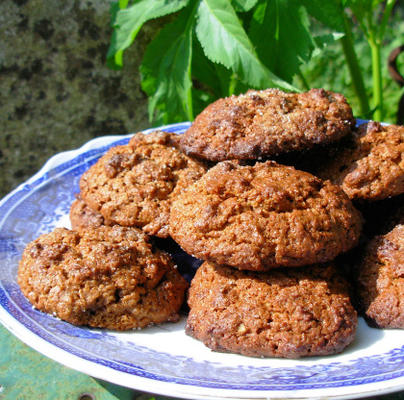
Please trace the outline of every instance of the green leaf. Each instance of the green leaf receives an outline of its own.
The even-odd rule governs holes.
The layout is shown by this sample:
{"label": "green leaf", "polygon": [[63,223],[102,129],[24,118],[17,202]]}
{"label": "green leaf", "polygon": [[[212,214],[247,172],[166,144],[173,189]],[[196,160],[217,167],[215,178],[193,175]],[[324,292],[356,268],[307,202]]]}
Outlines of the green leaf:
{"label": "green leaf", "polygon": [[296,90],[293,86],[284,81],[270,71],[261,63],[229,0],[200,0],[198,11],[198,20],[196,28],[196,33],[206,56],[213,62],[222,64],[236,73],[241,80],[256,88],[264,88],[276,86],[289,90]]}
{"label": "green leaf", "polygon": [[262,62],[272,71],[284,80],[291,82],[294,75],[298,73],[300,65],[309,60],[315,47],[314,40],[309,29],[310,25],[306,10],[301,5],[300,0],[272,0],[269,2],[261,2],[254,12],[250,30],[250,37]]}
{"label": "green leaf", "polygon": [[375,39],[379,31],[380,23],[377,10],[382,2],[384,0],[347,0],[346,5],[351,9],[361,28],[363,32],[368,39],[371,37]]}
{"label": "green leaf", "polygon": [[202,90],[194,89],[193,88],[192,95],[193,106],[194,110],[196,116],[197,115],[203,111],[206,107],[217,99],[218,98],[214,96],[210,93]]}
{"label": "green leaf", "polygon": [[367,15],[372,12],[373,5],[373,1],[371,0],[347,0],[346,2],[346,6],[350,8],[360,23],[367,23],[366,18],[367,20]]}
{"label": "green leaf", "polygon": [[338,32],[344,32],[344,21],[343,14],[344,10],[340,0],[301,0],[301,4],[305,6],[309,14],[323,24],[328,27]]}
{"label": "green leaf", "polygon": [[[193,47],[192,70],[192,75],[194,82],[194,87],[198,87],[212,94],[215,100],[221,97],[225,97],[230,95],[232,90],[231,87],[235,85],[234,92],[242,93],[248,90],[247,86],[242,84],[239,79],[235,79],[235,74],[221,64],[214,63],[207,58],[204,53],[199,42],[194,39]],[[246,90],[240,90],[241,87]]]}
{"label": "green leaf", "polygon": [[222,95],[219,97],[225,97],[229,96],[234,93],[234,85],[237,78],[233,72],[222,65],[220,64],[215,64],[215,67],[218,81],[220,85]]}
{"label": "green leaf", "polygon": [[110,25],[113,26],[115,22],[116,16],[118,12],[120,9],[119,2],[117,1],[112,1],[110,5]]}
{"label": "green leaf", "polygon": [[107,65],[113,69],[120,69],[123,65],[123,51],[130,46],[144,23],[152,19],[176,12],[184,7],[188,4],[189,0],[141,0],[136,2],[128,8],[117,10],[113,23],[114,30],[111,39],[111,43],[107,55]]}
{"label": "green leaf", "polygon": [[192,57],[192,35],[195,22],[195,8],[188,7],[180,14],[176,20],[165,26],[147,48],[140,68],[142,79],[142,88],[149,97],[149,117],[151,121],[157,119],[161,122],[166,123],[183,121],[185,119],[193,120],[192,101],[191,61]]}
{"label": "green leaf", "polygon": [[[216,98],[227,96],[221,90],[221,86],[219,80],[218,81],[217,65],[210,61],[205,55],[198,40],[194,39],[193,41],[192,60],[192,78],[197,81],[200,86],[204,86],[207,90],[211,91]],[[224,67],[221,68],[225,69]]]}
{"label": "green leaf", "polygon": [[129,0],[119,0],[119,8],[122,9],[126,8],[129,2]]}
{"label": "green leaf", "polygon": [[249,11],[257,4],[258,0],[232,0],[232,4],[236,11],[241,12],[247,12]]}
{"label": "green leaf", "polygon": [[325,45],[331,44],[332,43],[340,39],[344,36],[344,33],[336,32],[337,33],[332,33],[315,36],[314,39],[318,47],[322,47]]}
{"label": "green leaf", "polygon": [[111,19],[110,19],[112,28],[114,26],[116,18],[118,11],[127,7],[129,0],[119,0],[115,1],[112,1],[110,5],[110,13]]}
{"label": "green leaf", "polygon": [[334,42],[342,38],[345,35],[342,33],[332,33],[328,34],[324,34],[313,37],[316,45],[316,49],[313,51],[312,56],[313,57],[321,53],[325,47],[330,45]]}

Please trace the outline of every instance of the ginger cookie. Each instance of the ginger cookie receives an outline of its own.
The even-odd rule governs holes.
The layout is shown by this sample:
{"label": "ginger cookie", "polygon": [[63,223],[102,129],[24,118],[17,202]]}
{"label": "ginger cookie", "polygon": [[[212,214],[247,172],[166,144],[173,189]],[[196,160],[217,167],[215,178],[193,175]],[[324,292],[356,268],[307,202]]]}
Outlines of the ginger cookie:
{"label": "ginger cookie", "polygon": [[179,319],[178,312],[182,304],[188,284],[175,267],[169,255],[153,248],[146,235],[139,229],[116,226],[104,226],[79,233],[59,227],[52,232],[41,236],[26,246],[19,265],[18,274],[18,282],[23,293],[36,308],[73,324],[118,330],[127,330]]}
{"label": "ginger cookie", "polygon": [[202,341],[205,345],[216,351],[237,353],[257,357],[273,357],[296,358],[306,356],[323,356],[340,352],[354,340],[357,323],[357,314],[351,304],[347,291],[347,283],[336,271],[333,265],[310,266],[303,268],[284,268],[262,273],[238,270],[205,262],[198,270],[191,284],[188,300],[190,308],[186,329],[187,334]]}
{"label": "ginger cookie", "polygon": [[205,173],[206,169],[203,163],[196,161],[180,152],[175,146],[177,135],[165,132],[157,131],[147,135],[140,133],[134,135],[129,144],[112,148],[93,165],[82,177],[80,181],[80,189],[82,198],[91,209],[101,214],[104,219],[123,226],[133,226],[142,228],[145,233],[162,237],[168,237],[168,219],[172,200],[187,187],[196,181]]}
{"label": "ginger cookie", "polygon": [[325,144],[337,141],[349,133],[355,125],[355,121],[351,108],[343,95],[320,89],[313,89],[304,93],[286,93],[276,89],[269,89],[259,91],[251,90],[244,94],[220,99],[211,104],[197,116],[191,126],[180,139],[180,147],[188,154],[212,161],[220,161],[234,159],[257,159],[276,156],[287,152],[307,150],[319,144]]}
{"label": "ginger cookie", "polygon": [[329,162],[321,166],[318,175],[325,179],[329,179],[336,184],[340,185],[351,199],[370,201],[381,200],[404,193],[404,127],[395,125],[384,126],[377,122],[371,122],[361,125],[353,135],[347,146],[331,157]]}
{"label": "ginger cookie", "polygon": [[362,222],[361,216],[346,195],[339,187],[305,172],[273,162],[258,163],[253,166],[240,166],[237,162],[225,161],[210,169],[200,180],[190,187],[173,202],[170,217],[170,235],[186,252],[198,258],[220,264],[225,264],[241,269],[265,271],[272,268],[284,266],[300,266],[332,260],[340,253],[348,250],[356,245],[359,238]]}

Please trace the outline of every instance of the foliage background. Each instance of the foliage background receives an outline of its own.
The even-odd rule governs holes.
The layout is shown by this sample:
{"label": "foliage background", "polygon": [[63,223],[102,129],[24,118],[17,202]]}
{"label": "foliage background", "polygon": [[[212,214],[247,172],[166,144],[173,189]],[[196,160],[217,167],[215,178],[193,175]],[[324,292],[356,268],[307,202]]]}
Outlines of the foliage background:
{"label": "foliage background", "polygon": [[142,87],[149,99],[149,117],[156,125],[192,119],[205,107],[217,98],[244,92],[249,88],[277,87],[288,90],[307,90],[315,86],[344,93],[352,105],[357,117],[395,122],[395,104],[403,92],[392,83],[386,68],[387,56],[393,47],[404,44],[404,29],[402,9],[396,0],[173,0],[156,0],[151,3],[144,0],[117,0],[111,8],[113,33],[108,54],[108,63],[111,68],[119,69],[123,66],[124,53],[135,39],[145,21],[165,16],[167,23],[148,46],[140,68]]}
{"label": "foliage background", "polygon": [[[345,64],[345,60],[338,43],[331,43],[324,51],[324,55],[319,54],[302,67],[302,71],[313,87],[322,87],[343,93],[348,99],[354,110],[354,115],[359,115],[359,106],[351,85],[351,79]],[[398,104],[400,98],[404,93],[404,88],[401,88],[393,81],[388,72],[387,65],[387,59],[392,49],[404,44],[404,4],[398,4],[394,11],[386,33],[382,48],[382,63],[383,87],[385,98],[385,122],[395,123]],[[354,32],[355,42],[355,46],[363,70],[366,88],[368,97],[371,97],[372,78],[371,65],[371,57],[369,48],[363,34],[356,28]],[[404,76],[404,53],[397,60],[398,68]]]}
{"label": "foliage background", "polygon": [[[141,88],[139,68],[146,46],[150,43],[164,23],[170,22],[175,15],[149,21],[142,26],[134,43],[125,53],[124,66],[119,72],[106,68],[106,56],[112,32],[110,25],[110,0],[67,0],[63,2],[52,0],[2,0],[0,4],[0,124],[0,198],[31,176],[55,153],[76,148],[96,136],[134,132],[149,127],[147,96]],[[357,110],[349,85],[350,81],[348,73],[342,68],[344,61],[339,45],[335,43],[327,47],[332,63],[320,56],[313,58],[302,70],[313,82],[313,86],[321,86],[344,92]],[[395,45],[401,44],[404,33],[404,2],[400,0],[395,8],[381,52],[386,56]],[[384,59],[384,89],[386,97],[386,121],[394,122],[398,99],[403,91],[387,75]],[[366,83],[370,86],[370,55],[362,34],[356,30],[355,38],[361,65],[367,66]],[[204,103],[212,98],[199,85],[194,106],[195,115]],[[237,84],[233,91],[238,92],[247,88]],[[219,94],[227,95],[227,88],[223,87]],[[404,74],[403,56],[401,56],[401,70]],[[314,22],[312,26],[320,26]]]}

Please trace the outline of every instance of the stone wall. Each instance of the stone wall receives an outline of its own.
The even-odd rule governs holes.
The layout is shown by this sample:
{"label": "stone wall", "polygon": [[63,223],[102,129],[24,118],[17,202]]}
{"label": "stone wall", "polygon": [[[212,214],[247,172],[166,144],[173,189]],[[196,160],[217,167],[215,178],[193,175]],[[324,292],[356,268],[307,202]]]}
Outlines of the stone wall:
{"label": "stone wall", "polygon": [[92,138],[100,135],[129,133],[148,127],[147,110],[147,99],[140,89],[138,68],[145,44],[152,38],[155,27],[148,25],[142,29],[134,46],[127,52],[123,71],[113,71],[106,68],[105,59],[110,39],[109,12],[110,0],[1,0],[0,6],[0,198],[36,172],[50,156],[61,151],[77,148]]}

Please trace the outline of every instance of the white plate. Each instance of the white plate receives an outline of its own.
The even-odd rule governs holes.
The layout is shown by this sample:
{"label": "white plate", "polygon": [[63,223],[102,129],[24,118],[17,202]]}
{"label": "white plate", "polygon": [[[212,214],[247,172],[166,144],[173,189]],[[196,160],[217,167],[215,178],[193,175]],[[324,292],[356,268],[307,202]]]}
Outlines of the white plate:
{"label": "white plate", "polygon": [[[353,344],[340,355],[325,357],[307,358],[302,360],[262,359],[212,352],[201,343],[183,334],[184,319],[175,324],[167,324],[142,330],[123,333],[76,327],[33,309],[20,291],[16,281],[16,276],[19,259],[26,244],[43,233],[51,231],[57,226],[68,226],[68,211],[77,191],[80,177],[110,146],[127,143],[129,135],[103,137],[92,140],[78,150],[61,153],[51,158],[39,172],[0,202],[0,321],[21,340],[45,355],[67,366],[98,378],[135,389],[166,395],[194,399],[217,398],[320,398],[349,398],[375,395],[404,389],[404,331],[371,329],[361,319],[356,339]],[[188,127],[188,123],[162,127],[163,130],[181,133]]]}

